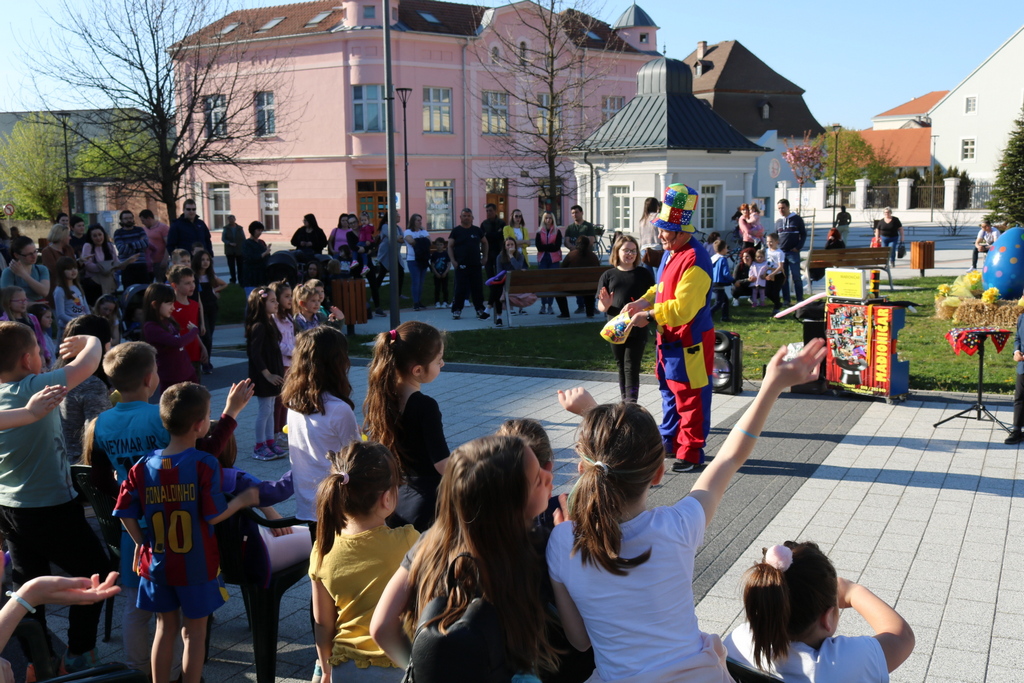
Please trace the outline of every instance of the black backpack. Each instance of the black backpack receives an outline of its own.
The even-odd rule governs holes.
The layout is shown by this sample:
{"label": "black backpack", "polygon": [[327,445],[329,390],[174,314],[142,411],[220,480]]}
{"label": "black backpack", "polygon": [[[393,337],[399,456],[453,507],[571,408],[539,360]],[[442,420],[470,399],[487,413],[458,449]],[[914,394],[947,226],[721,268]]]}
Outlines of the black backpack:
{"label": "black backpack", "polygon": [[[478,683],[509,683],[514,675],[506,668],[504,645],[500,620],[495,607],[481,597],[474,598],[460,618],[441,633],[436,622],[447,606],[447,594],[432,599],[422,611],[413,641],[410,663],[402,683],[450,683],[464,681]],[[475,565],[476,561],[470,554],[462,553],[453,560],[447,569],[446,583],[449,593],[456,585],[454,566],[460,561],[470,561]]]}
{"label": "black backpack", "polygon": [[413,246],[415,261],[420,268],[427,268],[429,265],[431,249],[431,242],[429,238],[423,237],[414,238]]}

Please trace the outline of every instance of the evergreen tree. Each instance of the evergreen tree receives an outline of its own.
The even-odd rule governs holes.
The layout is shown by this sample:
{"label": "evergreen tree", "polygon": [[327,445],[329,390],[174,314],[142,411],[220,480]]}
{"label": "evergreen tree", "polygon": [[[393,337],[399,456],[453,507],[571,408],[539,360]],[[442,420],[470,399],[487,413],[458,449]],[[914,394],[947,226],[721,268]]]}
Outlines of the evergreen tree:
{"label": "evergreen tree", "polygon": [[1003,221],[1024,225],[1024,109],[1017,119],[1001,161],[989,204],[991,210],[990,220]]}

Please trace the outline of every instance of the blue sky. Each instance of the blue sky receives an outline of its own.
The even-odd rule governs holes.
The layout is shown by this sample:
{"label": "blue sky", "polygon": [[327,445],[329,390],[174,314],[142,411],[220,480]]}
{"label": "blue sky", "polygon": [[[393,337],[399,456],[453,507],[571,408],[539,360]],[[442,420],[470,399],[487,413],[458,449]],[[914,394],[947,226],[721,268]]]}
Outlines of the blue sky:
{"label": "blue sky", "polygon": [[[658,49],[667,48],[668,57],[683,58],[703,39],[710,44],[725,40],[738,40],[776,71],[804,89],[806,102],[819,122],[825,126],[835,121],[854,128],[868,128],[872,116],[930,91],[951,89],[1024,24],[1024,4],[1018,0],[982,0],[965,11],[963,1],[935,0],[926,4],[872,0],[855,3],[836,3],[795,0],[785,3],[744,0],[696,3],[673,0],[640,0],[639,4],[659,25]],[[58,7],[58,0],[12,1],[4,3],[5,39],[0,50],[0,111],[20,110],[38,105],[28,86],[19,53],[60,49],[50,37],[51,25],[46,13]],[[629,4],[626,0],[607,0],[595,14],[612,23]],[[282,4],[274,1],[241,0],[242,7]],[[501,4],[492,0],[485,0],[484,4]]]}

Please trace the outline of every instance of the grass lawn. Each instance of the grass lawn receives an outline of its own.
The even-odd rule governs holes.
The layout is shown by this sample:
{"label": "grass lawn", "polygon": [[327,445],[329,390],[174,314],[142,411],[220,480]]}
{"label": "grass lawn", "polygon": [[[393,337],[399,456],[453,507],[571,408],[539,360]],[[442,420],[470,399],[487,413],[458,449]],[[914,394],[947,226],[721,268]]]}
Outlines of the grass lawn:
{"label": "grass lawn", "polygon": [[[450,362],[476,363],[586,370],[616,370],[608,344],[598,334],[601,323],[591,322],[543,327],[474,330],[448,333],[444,359]],[[934,319],[934,287],[951,280],[943,277],[927,277],[900,282],[919,289],[898,291],[889,297],[894,300],[910,300],[918,304],[916,313],[907,312],[906,326],[898,332],[898,353],[911,363],[911,388],[920,390],[973,391],[977,384],[977,356],[955,355],[944,336],[953,326],[951,321]],[[792,319],[776,320],[770,318],[770,308],[753,309],[743,303],[732,311],[732,322],[718,327],[739,333],[744,343],[744,376],[749,379],[760,379],[762,367],[782,344],[802,341],[802,325]],[[985,392],[1012,394],[1015,380],[1011,340],[1001,354],[996,354],[991,344],[986,350]],[[362,344],[373,339],[368,335],[357,335],[350,340],[353,355],[368,355],[371,351]],[[649,342],[645,358],[645,372],[653,372],[654,358],[653,342]]]}

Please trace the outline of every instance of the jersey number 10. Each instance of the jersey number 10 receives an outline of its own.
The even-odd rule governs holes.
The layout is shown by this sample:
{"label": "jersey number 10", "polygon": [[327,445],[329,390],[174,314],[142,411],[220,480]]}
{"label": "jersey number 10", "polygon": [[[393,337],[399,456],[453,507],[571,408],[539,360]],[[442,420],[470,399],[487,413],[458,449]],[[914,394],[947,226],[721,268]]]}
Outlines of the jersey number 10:
{"label": "jersey number 10", "polygon": [[192,550],[192,518],[185,510],[175,510],[169,513],[169,529],[166,525],[163,511],[151,515],[151,528],[154,538],[153,553],[164,553],[169,549],[172,553],[186,554]]}

